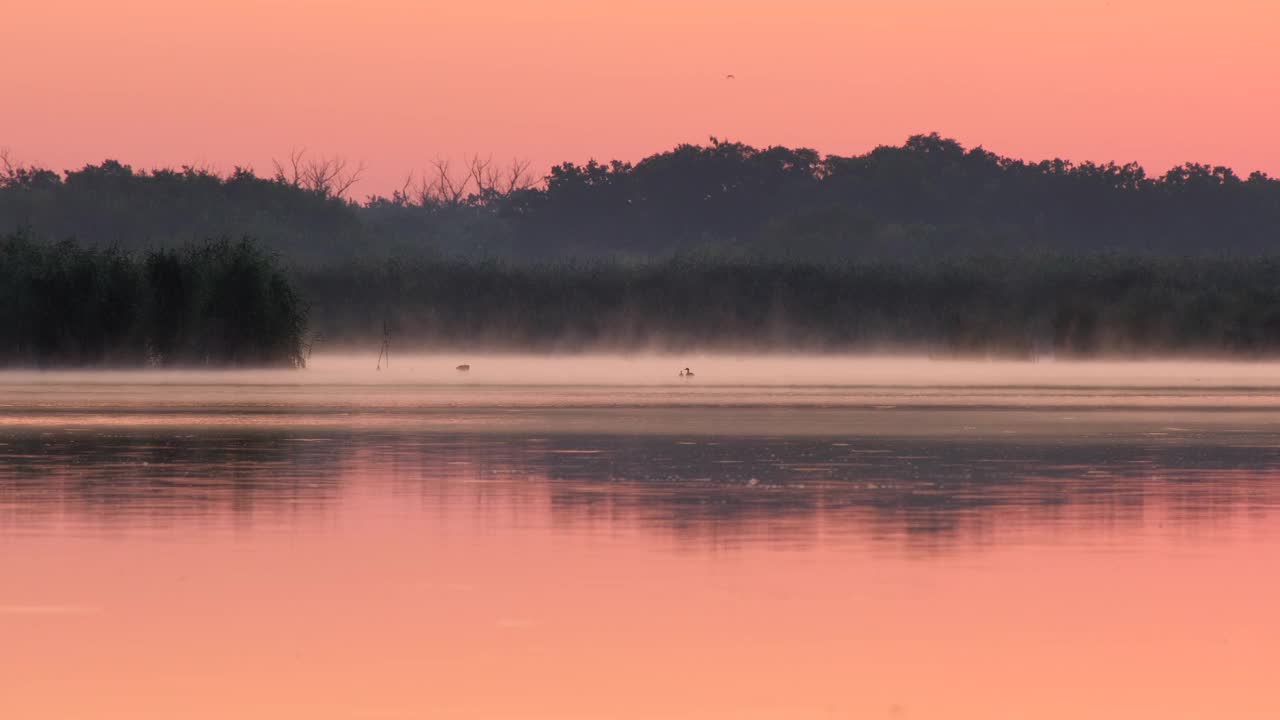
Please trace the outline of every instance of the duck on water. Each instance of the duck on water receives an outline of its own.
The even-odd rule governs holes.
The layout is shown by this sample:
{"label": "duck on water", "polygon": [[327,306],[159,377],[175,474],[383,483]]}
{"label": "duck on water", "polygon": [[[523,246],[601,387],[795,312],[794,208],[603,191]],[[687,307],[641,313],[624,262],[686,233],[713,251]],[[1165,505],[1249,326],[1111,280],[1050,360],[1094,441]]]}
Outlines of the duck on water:
{"label": "duck on water", "polygon": [[680,377],[690,378],[694,376],[694,373],[686,366],[679,374]]}

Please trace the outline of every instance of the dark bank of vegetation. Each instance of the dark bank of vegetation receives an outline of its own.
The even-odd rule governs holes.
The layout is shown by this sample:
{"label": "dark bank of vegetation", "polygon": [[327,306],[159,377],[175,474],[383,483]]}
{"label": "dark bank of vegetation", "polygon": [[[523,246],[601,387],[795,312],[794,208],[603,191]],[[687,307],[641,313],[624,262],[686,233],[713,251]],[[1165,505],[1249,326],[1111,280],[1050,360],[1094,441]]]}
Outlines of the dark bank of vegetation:
{"label": "dark bank of vegetation", "polygon": [[0,365],[49,366],[117,365],[124,366],[302,366],[305,325],[304,308],[289,279],[276,261],[251,242],[222,241],[193,244],[182,250],[157,250],[142,254],[83,247],[71,242],[45,243],[17,234],[0,238]]}
{"label": "dark bank of vegetation", "polygon": [[[306,337],[317,336],[329,347],[377,348],[386,322],[399,347],[905,350],[947,355],[1068,356],[1178,354],[1270,355],[1280,348],[1280,181],[1258,172],[1242,178],[1228,168],[1186,164],[1154,178],[1137,165],[1012,160],[932,134],[849,158],[781,147],[763,149],[722,141],[678,147],[633,163],[563,163],[536,181],[521,162],[504,168],[477,157],[461,168],[439,162],[390,195],[350,199],[359,171],[338,160],[295,153],[268,178],[239,167],[227,176],[196,168],[140,171],[112,160],[63,173],[20,164],[0,153],[0,233],[19,228],[0,245],[0,364],[302,365]],[[203,238],[247,236],[262,243],[203,242]],[[79,244],[35,242],[32,238],[75,238]],[[288,274],[274,261],[277,253],[292,266]]]}
{"label": "dark bank of vegetation", "polygon": [[885,260],[820,263],[682,256],[642,264],[600,260],[550,264],[458,259],[343,263],[285,269],[251,241],[218,241],[142,253],[41,242],[17,234],[0,240],[0,364],[38,366],[302,366],[315,337],[328,349],[374,350],[387,330],[400,350],[459,348],[506,350],[665,350],[900,351],[959,357],[1138,357],[1158,355],[1280,355],[1280,257],[1197,259],[1113,254],[1012,254],[910,261]]}
{"label": "dark bank of vegetation", "polygon": [[683,145],[636,162],[562,163],[537,182],[522,163],[506,167],[475,157],[465,168],[439,163],[408,179],[397,192],[356,202],[349,197],[359,173],[339,160],[295,153],[267,179],[241,167],[224,176],[197,168],[140,171],[112,160],[65,173],[0,161],[0,232],[22,226],[49,238],[75,237],[89,245],[142,249],[228,235],[251,234],[296,262],[399,257],[499,257],[538,261],[590,257],[653,259],[696,251],[721,257],[810,261],[894,259],[1034,251],[1067,254],[1114,250],[1171,255],[1206,253],[1267,254],[1280,242],[1280,181],[1259,172],[1243,177],[1224,167],[1188,163],[1153,177],[1137,164],[1074,163],[1060,159],[1032,162],[1009,158],[930,134],[854,156],[822,155],[810,149],[758,148],[713,139],[709,145]]}
{"label": "dark bank of vegetation", "polygon": [[878,350],[926,352],[942,356],[1070,357],[1180,355],[1270,355],[1280,352],[1280,258],[1206,260],[1096,254],[1079,256],[1054,255],[992,256],[905,263],[889,261],[829,264],[677,258],[643,265],[606,262],[539,264],[456,260],[331,266],[300,272],[299,291],[312,302],[313,329],[330,345],[369,350],[377,347],[387,320],[395,345],[420,349],[449,347],[557,350],[608,349],[857,351]]}

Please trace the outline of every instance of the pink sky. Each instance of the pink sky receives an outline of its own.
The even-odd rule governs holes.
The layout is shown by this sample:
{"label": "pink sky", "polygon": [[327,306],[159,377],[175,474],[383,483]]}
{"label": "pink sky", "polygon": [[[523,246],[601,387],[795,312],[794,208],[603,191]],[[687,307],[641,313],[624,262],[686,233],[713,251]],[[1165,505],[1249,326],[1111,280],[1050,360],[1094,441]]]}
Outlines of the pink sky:
{"label": "pink sky", "polygon": [[45,0],[6,7],[0,33],[9,55],[0,120],[0,143],[21,160],[63,169],[112,157],[140,166],[206,163],[222,169],[248,164],[265,173],[294,146],[366,161],[370,170],[359,192],[387,191],[432,159],[474,152],[529,159],[540,169],[560,160],[636,159],[682,142],[703,142],[710,134],[757,144],[802,145],[833,153],[855,153],[931,130],[1007,155],[1141,162],[1157,173],[1188,159],[1280,174],[1280,143],[1273,134],[1279,112],[1280,5],[1269,0],[970,0],[842,0],[605,3],[587,0],[433,2],[429,0],[185,0]]}

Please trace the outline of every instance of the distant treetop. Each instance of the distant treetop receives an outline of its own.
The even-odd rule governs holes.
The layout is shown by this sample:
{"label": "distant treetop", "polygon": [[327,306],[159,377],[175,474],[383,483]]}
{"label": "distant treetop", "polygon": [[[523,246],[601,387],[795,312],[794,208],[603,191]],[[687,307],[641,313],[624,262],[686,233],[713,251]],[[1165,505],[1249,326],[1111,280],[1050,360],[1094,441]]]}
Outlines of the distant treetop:
{"label": "distant treetop", "polygon": [[296,151],[266,179],[243,167],[224,176],[200,167],[140,171],[114,160],[61,173],[23,165],[0,153],[0,231],[22,228],[47,239],[75,237],[91,245],[162,247],[212,237],[255,235],[270,247],[300,261],[420,254],[538,258],[601,256],[648,258],[688,252],[843,259],[920,254],[966,254],[1014,249],[1094,250],[1119,249],[1178,254],[1214,252],[1256,253],[1275,250],[1280,239],[1280,182],[1259,171],[1242,178],[1229,168],[1187,163],[1154,178],[1136,163],[1077,163],[1061,159],[1031,162],[1005,157],[931,133],[855,156],[823,155],[809,148],[755,147],[712,137],[706,145],[685,144],[634,162],[566,162],[553,166],[539,182],[519,160],[506,166],[476,155],[458,168],[442,160],[406,179],[403,189],[357,202],[347,198],[364,166]]}

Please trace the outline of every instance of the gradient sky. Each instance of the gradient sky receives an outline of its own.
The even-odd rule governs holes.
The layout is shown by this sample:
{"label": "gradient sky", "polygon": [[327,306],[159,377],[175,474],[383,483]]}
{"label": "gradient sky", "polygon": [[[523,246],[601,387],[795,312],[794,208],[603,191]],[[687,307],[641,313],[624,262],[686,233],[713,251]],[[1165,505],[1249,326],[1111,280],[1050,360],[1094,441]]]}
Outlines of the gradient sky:
{"label": "gradient sky", "polygon": [[8,4],[0,31],[7,55],[0,125],[0,143],[21,160],[61,169],[112,157],[141,166],[206,163],[226,171],[238,163],[266,172],[294,146],[365,160],[370,170],[359,192],[390,191],[408,171],[437,158],[476,152],[527,158],[540,169],[560,160],[629,159],[713,135],[759,144],[802,145],[833,153],[855,153],[931,130],[1008,155],[1140,162],[1157,172],[1188,159],[1280,174],[1280,143],[1273,134],[1280,111],[1280,4],[1270,0],[792,0],[784,3],[750,0],[603,2],[596,0],[364,0],[44,0]]}

